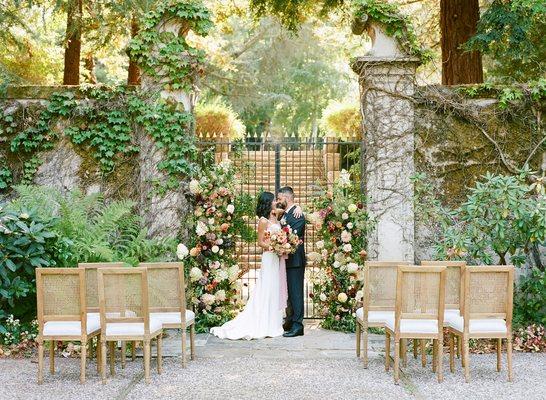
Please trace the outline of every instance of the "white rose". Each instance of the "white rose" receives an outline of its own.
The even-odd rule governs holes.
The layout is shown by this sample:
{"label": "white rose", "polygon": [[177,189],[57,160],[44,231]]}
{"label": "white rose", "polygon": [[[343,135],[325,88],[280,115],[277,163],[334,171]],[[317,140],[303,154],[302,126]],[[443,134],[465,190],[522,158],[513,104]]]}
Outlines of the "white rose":
{"label": "white rose", "polygon": [[308,258],[311,263],[314,263],[320,261],[322,257],[320,253],[314,252],[312,252],[308,254]]}
{"label": "white rose", "polygon": [[357,272],[359,268],[358,264],[354,263],[349,263],[347,266],[347,272],[352,273],[353,273]]}
{"label": "white rose", "polygon": [[343,251],[348,252],[349,252],[353,249],[352,248],[351,244],[348,243],[343,246]]}
{"label": "white rose", "polygon": [[209,225],[214,225],[215,221],[214,218],[209,218],[208,221]]}
{"label": "white rose", "polygon": [[222,302],[226,300],[226,294],[224,290],[220,290],[215,293],[215,297],[217,301]]}
{"label": "white rose", "polygon": [[235,208],[233,204],[229,204],[226,208],[226,210],[229,214],[233,214],[235,210]]}
{"label": "white rose", "polygon": [[321,301],[324,301],[322,302],[326,301],[327,297],[324,293],[321,293],[319,297]]}
{"label": "white rose", "polygon": [[219,255],[223,255],[224,254],[224,250],[222,249],[220,249],[219,254]]}
{"label": "white rose", "polygon": [[201,301],[206,304],[205,305],[209,306],[213,304],[214,303],[216,299],[214,295],[206,293],[201,296]]}
{"label": "white rose", "polygon": [[350,177],[350,173],[344,169],[340,172],[340,175],[338,179],[338,183],[340,187],[345,188],[350,186],[351,184]]}
{"label": "white rose", "polygon": [[229,279],[229,274],[227,270],[221,269],[217,269],[215,275],[217,280],[219,281],[223,281]]}
{"label": "white rose", "polygon": [[337,298],[340,303],[345,303],[348,299],[348,298],[347,294],[346,294],[342,292],[338,296],[338,298]]}
{"label": "white rose", "polygon": [[345,220],[346,220],[350,217],[349,216],[347,213],[343,213],[342,215],[342,219]]}
{"label": "white rose", "polygon": [[196,230],[196,234],[199,236],[203,236],[208,232],[208,228],[206,224],[204,222],[200,221],[197,222]]}
{"label": "white rose", "polygon": [[190,271],[190,280],[193,282],[195,282],[202,278],[202,271],[197,267],[193,267]]}
{"label": "white rose", "polygon": [[339,268],[341,264],[339,261],[335,261],[333,264],[334,269],[335,268]]}
{"label": "white rose", "polygon": [[190,181],[189,185],[189,189],[191,193],[195,195],[200,193],[201,190],[200,187],[199,181],[198,181],[194,179]]}
{"label": "white rose", "polygon": [[358,207],[353,203],[354,204],[350,204],[347,208],[349,212],[353,213],[357,211]]}
{"label": "white rose", "polygon": [[348,222],[350,223],[347,223],[346,227],[349,229],[352,229],[354,226],[352,222]]}
{"label": "white rose", "polygon": [[351,241],[352,237],[351,233],[346,230],[343,230],[341,234],[341,238],[342,242],[347,243]]}
{"label": "white rose", "polygon": [[182,243],[178,244],[176,253],[178,258],[179,259],[181,260],[188,256],[189,252],[188,248]]}
{"label": "white rose", "polygon": [[324,249],[321,251],[322,256],[325,258],[328,256],[328,250]]}
{"label": "white rose", "polygon": [[214,253],[218,253],[220,249],[219,248],[217,245],[213,245],[215,246],[212,246],[211,251]]}
{"label": "white rose", "polygon": [[230,282],[234,282],[238,279],[239,271],[239,266],[235,264],[235,265],[232,266],[228,268],[228,274],[229,280]]}
{"label": "white rose", "polygon": [[218,245],[222,245],[223,243],[223,239],[220,238],[216,240],[216,244]]}
{"label": "white rose", "polygon": [[360,290],[356,293],[355,298],[358,301],[363,299],[363,292],[364,291]]}
{"label": "white rose", "polygon": [[322,240],[315,242],[315,247],[320,250],[324,248],[324,241]]}

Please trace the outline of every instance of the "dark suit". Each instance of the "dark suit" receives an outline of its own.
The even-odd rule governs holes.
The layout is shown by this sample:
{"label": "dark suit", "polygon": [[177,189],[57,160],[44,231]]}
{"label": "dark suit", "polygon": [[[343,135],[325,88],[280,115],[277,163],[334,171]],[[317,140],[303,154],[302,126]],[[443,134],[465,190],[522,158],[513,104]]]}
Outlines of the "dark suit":
{"label": "dark suit", "polygon": [[283,216],[286,222],[298,235],[303,242],[298,248],[295,253],[290,255],[286,262],[288,294],[288,308],[286,322],[295,327],[303,327],[304,309],[304,278],[306,262],[305,247],[304,243],[305,237],[305,220],[304,215],[297,219],[293,214],[294,206]]}

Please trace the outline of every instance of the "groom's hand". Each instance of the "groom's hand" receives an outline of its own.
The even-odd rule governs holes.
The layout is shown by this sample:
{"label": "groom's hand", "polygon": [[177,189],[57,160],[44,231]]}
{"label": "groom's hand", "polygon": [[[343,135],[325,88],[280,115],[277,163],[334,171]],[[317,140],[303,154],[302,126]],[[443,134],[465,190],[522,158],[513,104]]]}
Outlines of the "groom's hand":
{"label": "groom's hand", "polygon": [[301,207],[299,205],[295,207],[293,213],[294,217],[299,219],[299,218],[303,216],[303,211]]}

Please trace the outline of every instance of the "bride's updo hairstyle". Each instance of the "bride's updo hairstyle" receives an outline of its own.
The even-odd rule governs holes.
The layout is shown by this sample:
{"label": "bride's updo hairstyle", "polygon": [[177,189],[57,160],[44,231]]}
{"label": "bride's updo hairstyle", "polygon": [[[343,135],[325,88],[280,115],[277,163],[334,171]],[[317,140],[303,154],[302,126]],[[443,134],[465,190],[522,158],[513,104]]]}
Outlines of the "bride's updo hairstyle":
{"label": "bride's updo hairstyle", "polygon": [[256,210],[256,217],[263,217],[269,219],[270,214],[272,210],[272,203],[276,196],[272,193],[266,191],[261,193],[258,199]]}

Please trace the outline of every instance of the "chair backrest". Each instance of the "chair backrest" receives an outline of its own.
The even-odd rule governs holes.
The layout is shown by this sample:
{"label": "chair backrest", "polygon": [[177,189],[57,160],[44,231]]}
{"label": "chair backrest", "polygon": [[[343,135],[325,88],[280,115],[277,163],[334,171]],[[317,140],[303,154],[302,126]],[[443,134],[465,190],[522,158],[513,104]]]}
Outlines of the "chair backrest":
{"label": "chair backrest", "polygon": [[513,306],[514,265],[499,265],[497,266],[467,266],[465,269],[465,278],[464,282],[465,290],[465,306],[464,310],[465,330],[470,319],[477,319],[500,318],[505,319],[508,327],[511,327]]}
{"label": "chair backrest", "polygon": [[85,270],[86,284],[86,300],[87,308],[88,312],[99,312],[98,288],[97,277],[97,270],[100,268],[117,268],[129,266],[129,265],[122,262],[99,262],[95,263],[79,263],[77,268],[81,268]]}
{"label": "chair backrest", "polygon": [[464,299],[464,287],[463,283],[464,277],[464,268],[466,265],[466,261],[422,261],[420,265],[427,266],[447,266],[446,277],[445,309],[458,309],[462,314]]}
{"label": "chair backrest", "polygon": [[364,278],[363,305],[365,314],[369,311],[394,311],[396,296],[396,283],[397,269],[399,265],[410,265],[406,262],[388,261],[366,261],[364,268]]}
{"label": "chair backrest", "polygon": [[396,290],[396,307],[395,311],[396,325],[398,330],[400,319],[434,319],[439,321],[439,327],[443,324],[445,296],[446,266],[420,266],[414,265],[408,266],[402,265],[398,267]]}
{"label": "chair backrest", "polygon": [[149,335],[149,312],[147,272],[146,268],[98,268],[98,283],[99,305],[101,324],[101,334],[106,335],[106,324],[119,322],[128,323],[144,323],[144,333]]}
{"label": "chair backrest", "polygon": [[140,263],[139,266],[147,269],[149,293],[149,306],[150,312],[182,312],[182,321],[185,321],[186,300],[185,293],[184,270],[183,262],[156,262],[154,263]]}
{"label": "chair backrest", "polygon": [[39,326],[39,333],[43,332],[43,326],[45,322],[52,321],[81,321],[82,327],[82,332],[86,332],[86,320],[85,275],[83,270],[72,268],[36,268],[37,310],[37,315]]}

